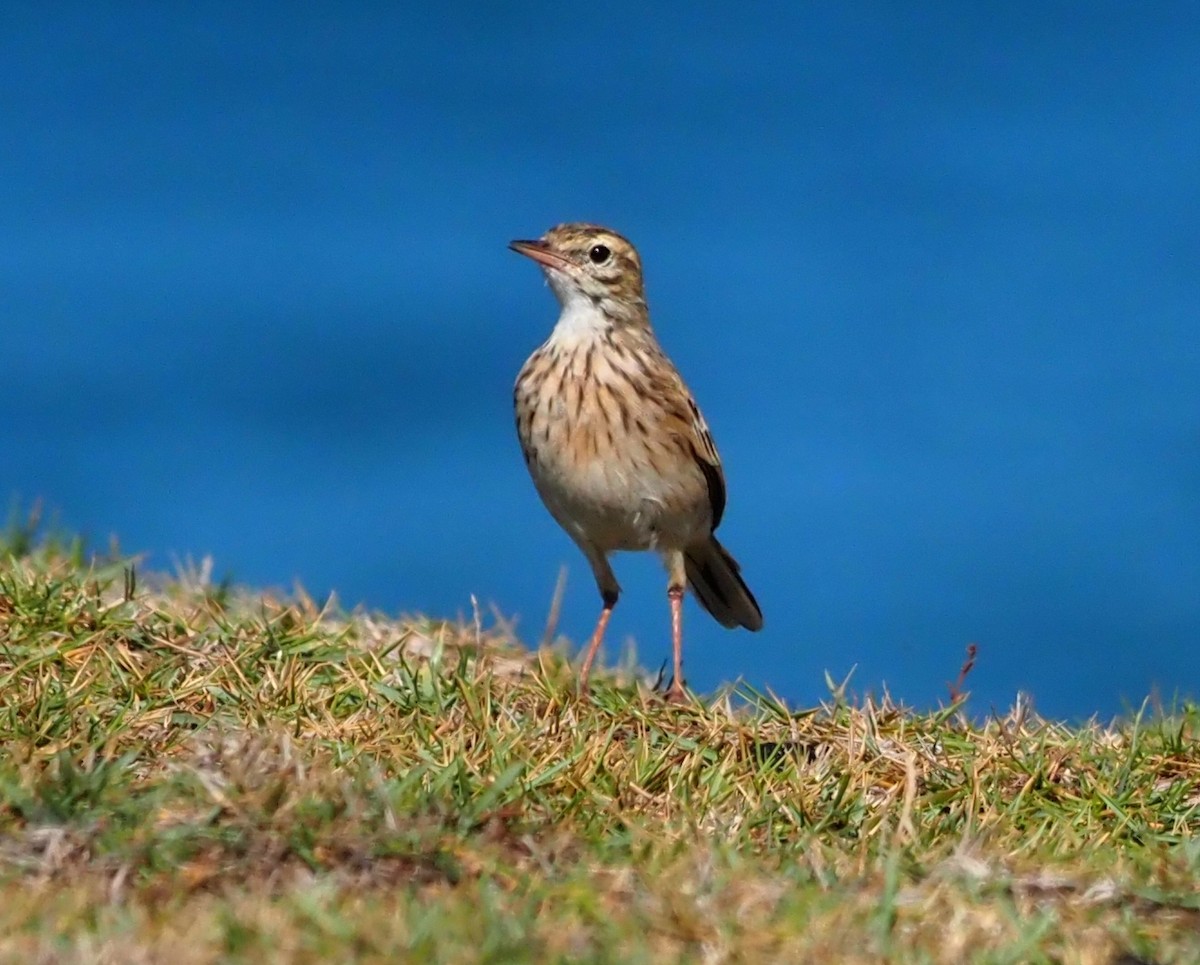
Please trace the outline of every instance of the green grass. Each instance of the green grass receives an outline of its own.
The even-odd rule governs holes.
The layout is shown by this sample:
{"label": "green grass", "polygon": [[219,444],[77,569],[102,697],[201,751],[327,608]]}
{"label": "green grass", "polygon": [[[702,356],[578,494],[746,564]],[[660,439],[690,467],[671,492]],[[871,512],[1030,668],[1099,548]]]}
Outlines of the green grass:
{"label": "green grass", "polygon": [[1200,764],[1197,708],[1080,728],[1044,721],[1019,708],[1004,718],[972,723],[954,705],[930,714],[834,694],[823,707],[795,711],[760,693],[725,693],[681,709],[666,705],[631,672],[599,675],[592,700],[577,700],[562,649],[525,651],[504,627],[340,612],[313,603],[212,584],[200,570],[174,580],[131,578],[127,564],[84,561],[78,545],[9,540],[0,572],[0,961],[205,962],[209,961],[652,962],[1186,962],[1200,960]]}

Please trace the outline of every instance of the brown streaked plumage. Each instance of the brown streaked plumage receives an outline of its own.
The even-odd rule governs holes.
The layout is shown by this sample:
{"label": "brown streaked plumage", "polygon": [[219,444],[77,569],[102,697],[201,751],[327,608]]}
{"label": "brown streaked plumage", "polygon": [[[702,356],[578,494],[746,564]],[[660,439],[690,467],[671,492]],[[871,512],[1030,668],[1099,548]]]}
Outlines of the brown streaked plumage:
{"label": "brown streaked plumage", "polygon": [[535,241],[513,241],[509,247],[539,263],[562,308],[551,337],[526,361],[513,388],[517,429],[525,459],[543,503],[589,559],[604,605],[580,670],[580,690],[586,690],[589,673],[621,589],[607,559],[613,551],[654,549],[662,555],[668,571],[668,595],[671,607],[674,673],[667,697],[686,700],[682,674],[682,595],[689,585],[705,609],[726,627],[762,628],[762,614],[736,563],[714,536],[727,501],[720,459],[704,418],[677,370],[663,352],[651,328],[644,291],[641,260],[634,246],[618,233],[591,223],[560,224]]}

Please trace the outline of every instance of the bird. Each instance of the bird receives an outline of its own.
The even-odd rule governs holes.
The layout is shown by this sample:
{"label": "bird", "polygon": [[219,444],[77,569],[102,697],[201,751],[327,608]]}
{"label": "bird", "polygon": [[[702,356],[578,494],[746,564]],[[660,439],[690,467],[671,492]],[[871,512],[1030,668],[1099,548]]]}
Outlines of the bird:
{"label": "bird", "polygon": [[537,240],[512,240],[508,248],[537,262],[559,304],[560,314],[548,339],[532,353],[517,375],[513,393],[517,433],[527,467],[545,507],[588,559],[603,605],[578,674],[579,693],[587,694],[589,675],[621,590],[608,558],[616,551],[657,551],[666,566],[671,620],[673,675],[664,697],[674,703],[687,703],[682,664],[682,604],[685,587],[690,587],[703,608],[725,627],[761,630],[762,612],[736,561],[714,536],[726,507],[726,486],[721,461],[704,417],[679,372],[662,349],[650,323],[641,259],[634,245],[618,232],[596,224],[577,222],[554,226]]}

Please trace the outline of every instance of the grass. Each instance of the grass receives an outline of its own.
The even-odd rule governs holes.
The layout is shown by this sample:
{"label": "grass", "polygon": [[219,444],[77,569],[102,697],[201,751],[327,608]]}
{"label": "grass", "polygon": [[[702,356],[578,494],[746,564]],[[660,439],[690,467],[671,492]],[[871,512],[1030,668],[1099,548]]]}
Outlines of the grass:
{"label": "grass", "polygon": [[1184,962],[1200,960],[1200,765],[1196,707],[1104,725],[1063,726],[1017,708],[1005,718],[971,723],[956,706],[919,714],[884,702],[849,702],[837,689],[822,707],[796,711],[761,693],[724,693],[678,710],[629,672],[599,676],[592,700],[578,700],[562,649],[525,650],[504,627],[324,610],[301,593],[290,599],[213,584],[201,569],[170,580],[132,578],[128,563],[84,560],[76,544],[40,545],[9,539],[0,575],[0,960],[29,962],[390,961],[469,962]]}

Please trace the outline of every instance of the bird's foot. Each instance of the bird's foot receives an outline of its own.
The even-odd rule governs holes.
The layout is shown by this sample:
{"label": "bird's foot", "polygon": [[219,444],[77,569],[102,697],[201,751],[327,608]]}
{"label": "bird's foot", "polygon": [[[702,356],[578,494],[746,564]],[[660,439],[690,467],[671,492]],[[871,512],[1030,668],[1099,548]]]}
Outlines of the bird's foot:
{"label": "bird's foot", "polygon": [[666,702],[677,705],[683,705],[691,703],[691,699],[682,683],[677,680],[673,680],[663,695]]}

